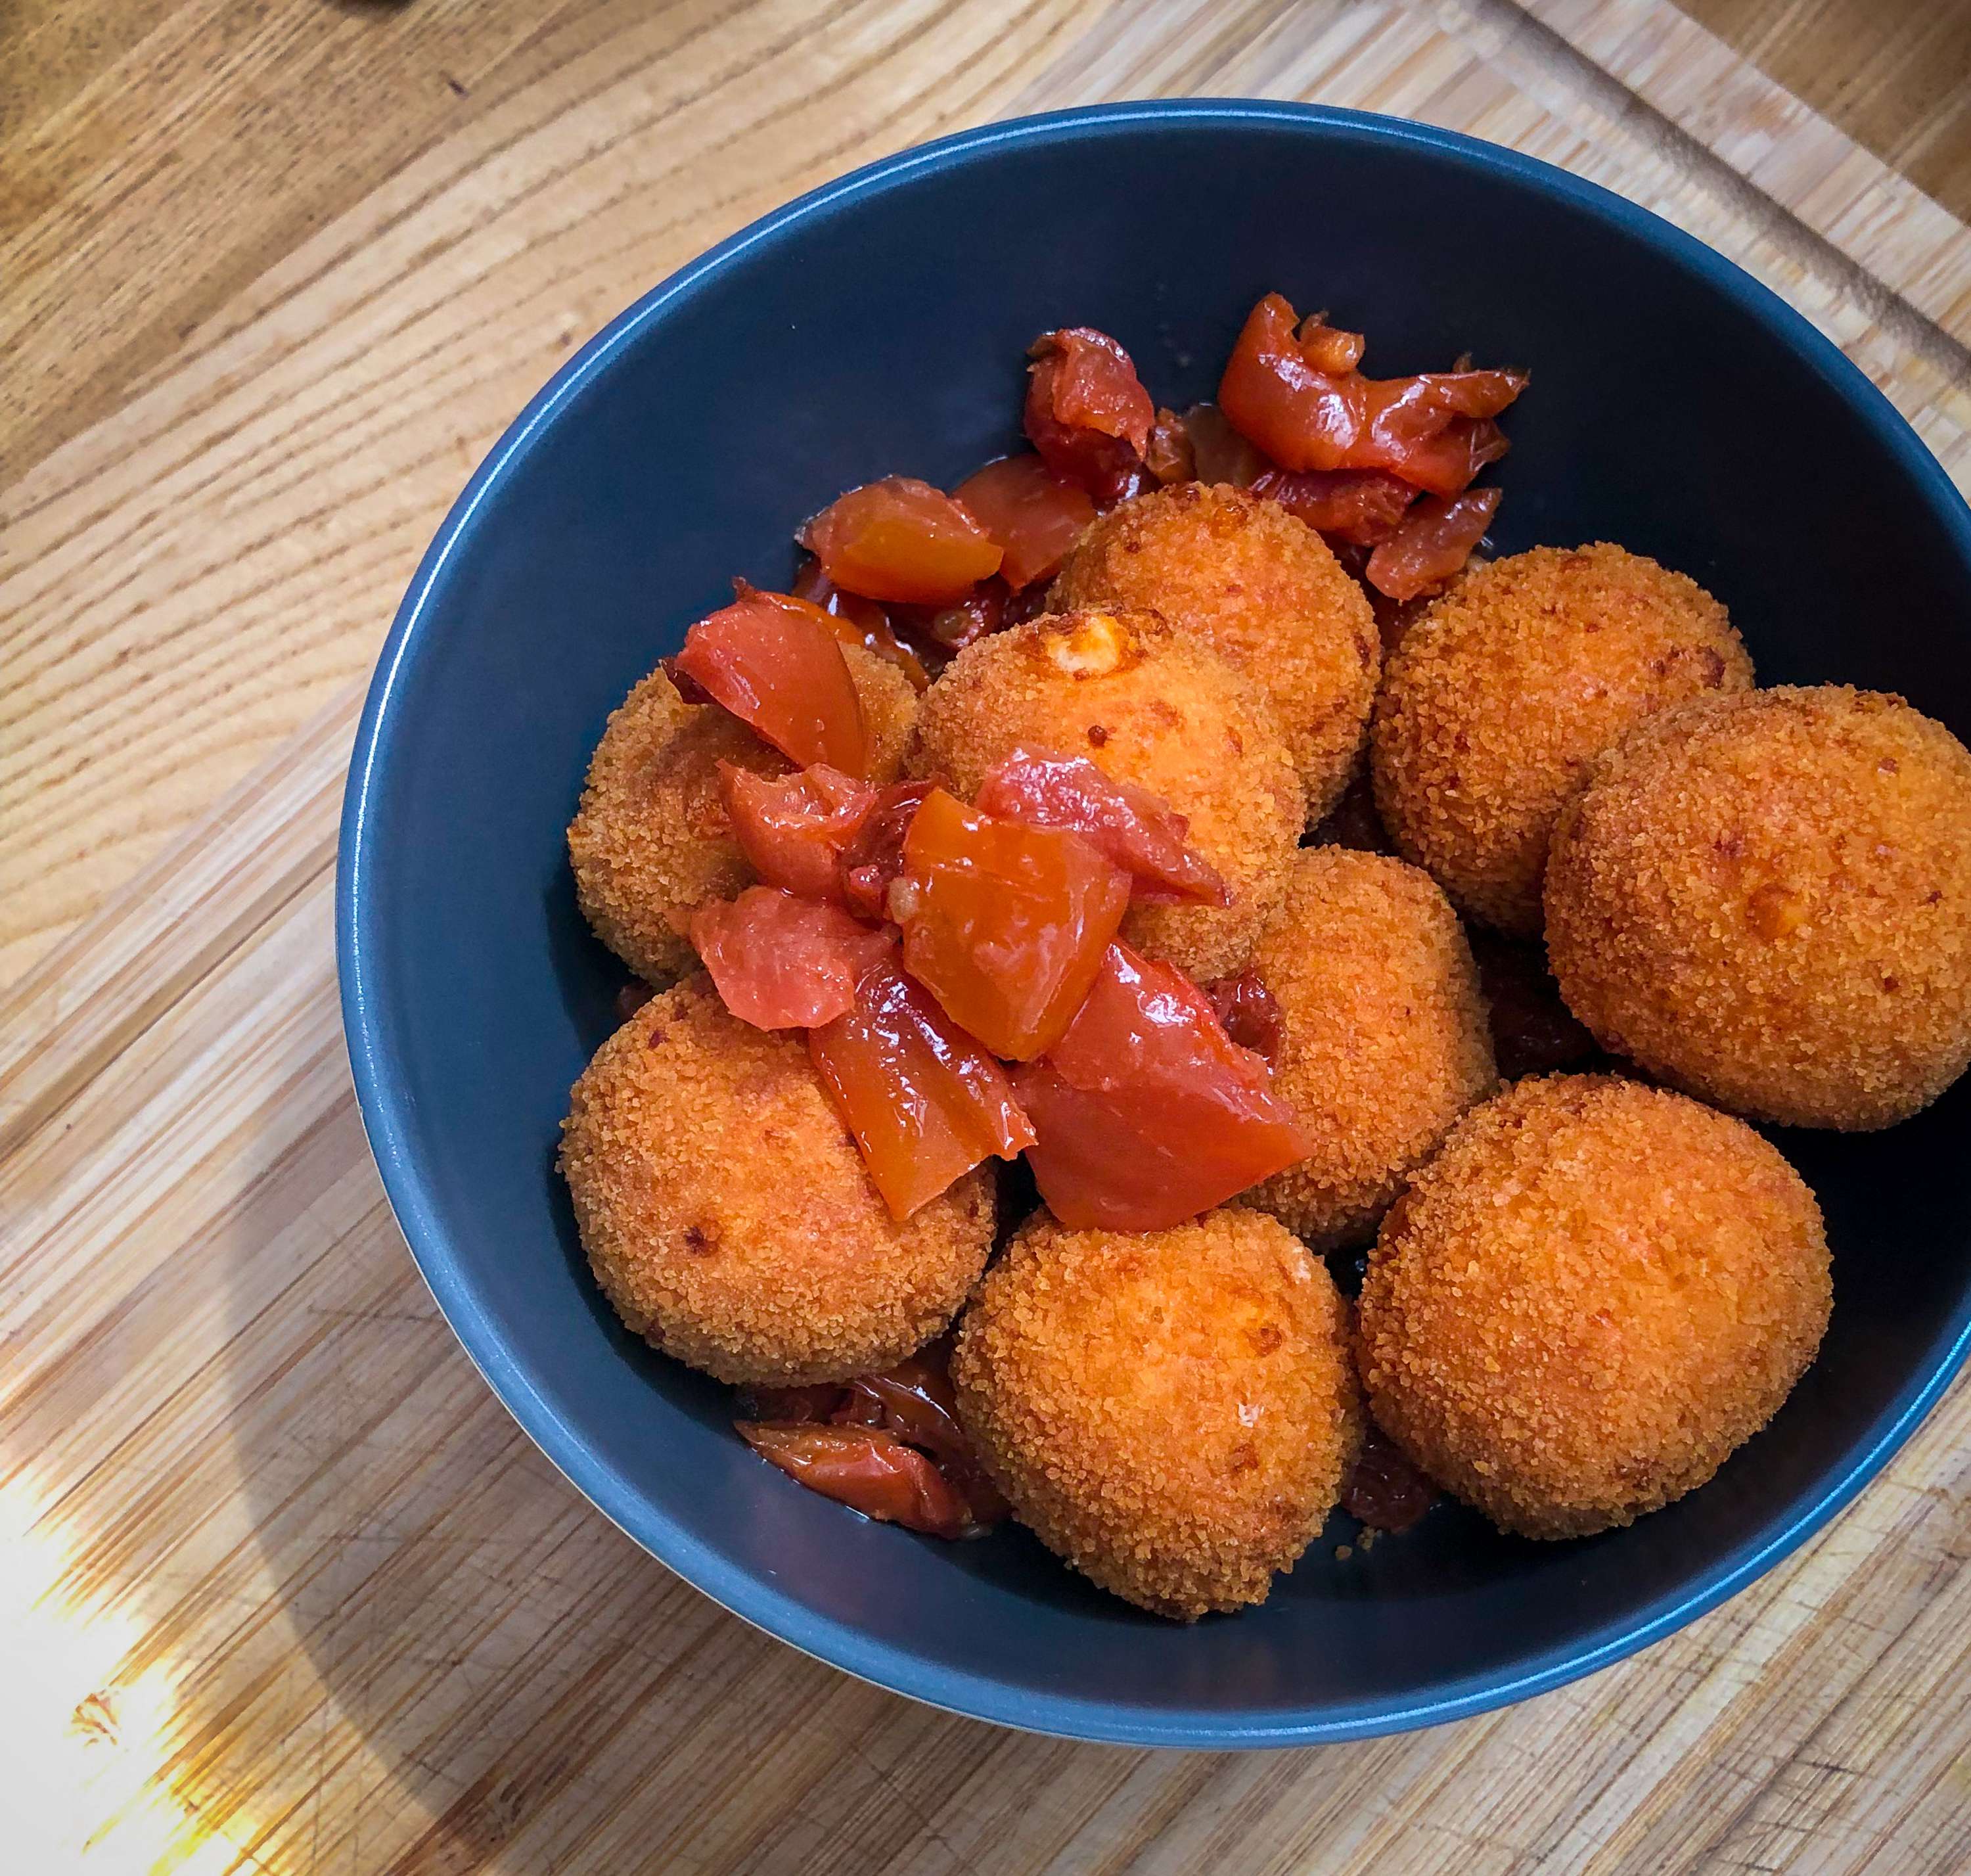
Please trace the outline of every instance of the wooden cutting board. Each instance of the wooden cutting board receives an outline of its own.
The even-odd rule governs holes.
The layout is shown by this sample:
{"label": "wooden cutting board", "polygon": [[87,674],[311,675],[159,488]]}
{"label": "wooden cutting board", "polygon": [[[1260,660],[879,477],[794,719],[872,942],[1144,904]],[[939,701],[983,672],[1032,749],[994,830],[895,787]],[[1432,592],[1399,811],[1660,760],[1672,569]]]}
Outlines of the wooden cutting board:
{"label": "wooden cutting board", "polygon": [[[1833,335],[1909,416],[1963,487],[1971,481],[1971,233],[1662,0],[1159,0],[550,5],[341,0],[325,26],[290,9],[129,0],[102,12],[131,41],[65,105],[61,145],[0,142],[8,218],[0,306],[12,481],[0,497],[0,668],[16,747],[0,746],[0,959],[24,970],[0,1013],[0,1868],[29,1871],[627,1872],[1438,1871],[1948,1871],[1971,1860],[1971,1393],[1956,1389],[1885,1476],[1820,1538],[1727,1606],[1631,1662],[1520,1708],[1422,1734],[1279,1755],[1166,1755],[1060,1744],[939,1715],[849,1680],[740,1625],[646,1557],[578,1499],[513,1427],[438,1320],[386,1209],[354,1112],[334,1000],[329,894],[341,778],[364,674],[417,554],[474,460],[572,344],[671,268],[754,214],[864,158],[978,119],[1102,98],[1198,93],[1320,99],[1464,129],[1594,177],[1699,233],[1773,285]],[[268,251],[266,165],[295,161],[294,113],[341,193],[305,241]],[[369,32],[386,50],[321,64],[318,41]],[[214,811],[217,785],[262,762]]]}

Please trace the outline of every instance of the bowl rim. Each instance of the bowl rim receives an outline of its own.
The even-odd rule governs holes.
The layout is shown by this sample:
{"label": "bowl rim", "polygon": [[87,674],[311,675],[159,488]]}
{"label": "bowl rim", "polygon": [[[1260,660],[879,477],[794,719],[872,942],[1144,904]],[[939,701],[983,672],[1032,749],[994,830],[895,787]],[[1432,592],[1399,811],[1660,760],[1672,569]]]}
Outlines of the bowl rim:
{"label": "bowl rim", "polygon": [[406,1101],[386,1061],[372,951],[368,858],[380,836],[372,801],[386,766],[393,697],[422,641],[418,628],[479,509],[557,413],[650,323],[751,251],[818,213],[885,193],[1000,149],[1178,124],[1253,126],[1420,149],[1608,222],[1738,304],[1836,393],[1872,431],[1954,537],[1971,583],[1971,512],[1934,455],[1868,378],[1792,307],[1720,253],[1603,187],[1499,145],[1405,119],[1319,105],[1230,98],[1095,105],[1001,121],[941,138],[860,167],[754,221],[677,271],[615,317],[559,368],[503,434],[467,483],[422,559],[379,656],[354,741],[340,826],[335,899],[341,1016],[362,1123],[394,1215],[434,1300],[494,1395],[562,1475],[632,1540],[729,1612],[813,1657],[875,1685],[959,1715],[1064,1738],[1129,1746],[1210,1749],[1295,1746],[1386,1734],[1474,1715],[1556,1688],[1628,1656],[1680,1628],[1743,1588],[1841,1512],[1907,1440],[1971,1352],[1971,1302],[1943,1332],[1946,1345],[1878,1415],[1849,1462],[1781,1519],[1673,1594],[1543,1654],[1416,1695],[1261,1710],[1246,1718],[1204,1708],[1149,1707],[1012,1688],[984,1674],[943,1667],[805,1607],[679,1529],[624,1477],[595,1456],[538,1390],[504,1333],[474,1301],[415,1147]]}

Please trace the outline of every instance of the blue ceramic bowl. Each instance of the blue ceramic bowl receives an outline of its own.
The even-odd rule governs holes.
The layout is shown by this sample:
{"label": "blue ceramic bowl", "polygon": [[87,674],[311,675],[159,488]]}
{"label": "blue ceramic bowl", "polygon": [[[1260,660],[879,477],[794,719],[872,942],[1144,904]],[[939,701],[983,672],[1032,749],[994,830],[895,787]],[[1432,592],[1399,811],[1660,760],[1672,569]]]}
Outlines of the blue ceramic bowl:
{"label": "blue ceramic bowl", "polygon": [[729,1393],[628,1338],[589,1281],[553,1157],[568,1087],[606,1033],[621,972],[577,915],[562,837],[608,712],[741,574],[770,586],[790,576],[794,525],[846,486],[898,471],[946,485],[1015,442],[1025,344],[1044,328],[1089,323],[1120,337],[1161,403],[1207,396],[1244,312],[1269,288],[1368,331],[1379,373],[1439,367],[1459,351],[1533,368],[1533,388],[1513,413],[1500,537],[1507,549],[1610,537],[1692,574],[1729,604],[1767,681],[1839,680],[1900,691],[1966,736],[1971,719],[1971,516],[1925,449],[1862,375],[1780,302],[1712,251],[1604,191],[1481,143],[1400,122],[1297,106],[1199,102],[1086,110],[972,132],[861,171],[738,234],[627,311],[556,374],[481,465],[423,560],[383,654],[358,736],[341,836],[339,941],[345,1023],[365,1124],[397,1215],[439,1304],[496,1392],[569,1480],[638,1542],[725,1606],[815,1656],[900,1692],[990,1720],[1095,1740],[1210,1747],[1335,1740],[1450,1719],[1554,1687],[1662,1637],[1745,1584],[1836,1514],[1895,1450],[1958,1367],[1971,1320],[1971,1194],[1962,1175],[1971,1088],[1888,1134],[1782,1140],[1823,1202],[1836,1251],[1836,1312],[1823,1356],[1775,1421],[1702,1491],[1630,1529],[1559,1545],[1510,1540],[1448,1504],[1411,1535],[1338,1563],[1342,1518],[1259,1610],[1178,1628],[1096,1592],[1017,1529],[954,1547],[861,1520],[770,1472],[731,1434]]}

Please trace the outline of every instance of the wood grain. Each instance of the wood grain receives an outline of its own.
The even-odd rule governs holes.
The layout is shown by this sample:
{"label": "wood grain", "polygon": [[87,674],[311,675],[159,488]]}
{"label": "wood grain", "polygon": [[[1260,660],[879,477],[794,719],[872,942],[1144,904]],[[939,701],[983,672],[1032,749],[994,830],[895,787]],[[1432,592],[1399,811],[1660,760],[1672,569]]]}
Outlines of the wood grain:
{"label": "wood grain", "polygon": [[[471,464],[572,341],[705,243],[826,173],[963,121],[1098,97],[1199,91],[1324,98],[1464,127],[1604,180],[1719,245],[1819,321],[1910,416],[1962,486],[1971,483],[1971,233],[1684,15],[1640,0],[1435,0],[1415,5],[1252,0],[870,5],[252,6],[223,0],[38,1],[5,17],[19,56],[0,60],[0,322],[14,318],[4,408],[15,476],[0,497],[0,1659],[17,1623],[60,1637],[34,1686],[86,1765],[129,1773],[100,1855],[155,1831],[161,1871],[788,1872],[1660,1872],[1783,1869],[1897,1876],[1970,1863],[1971,1393],[1957,1388],[1889,1473],[1830,1532],[1720,1611],[1624,1666],[1510,1712],[1409,1737],[1272,1757],[1153,1754],[1063,1746],[929,1713],[821,1668],[725,1617],[588,1510],[516,1433],[438,1320],[389,1216],[354,1114],[333,998],[327,869],[358,686],[415,556]],[[13,1687],[0,1691],[0,1794],[18,1832],[61,1806],[16,1793]],[[144,253],[155,277],[109,308],[93,303],[103,273]],[[311,126],[321,175],[279,169]]]}

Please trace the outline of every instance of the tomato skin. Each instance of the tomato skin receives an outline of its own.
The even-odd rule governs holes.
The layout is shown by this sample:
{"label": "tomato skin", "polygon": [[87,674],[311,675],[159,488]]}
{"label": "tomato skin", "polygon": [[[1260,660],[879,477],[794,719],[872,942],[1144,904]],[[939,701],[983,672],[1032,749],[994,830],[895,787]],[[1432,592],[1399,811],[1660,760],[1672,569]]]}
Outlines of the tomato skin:
{"label": "tomato skin", "polygon": [[888,611],[881,604],[836,586],[822,570],[819,560],[810,559],[805,563],[793,584],[790,595],[814,605],[830,616],[839,641],[846,644],[859,644],[871,653],[898,667],[919,693],[928,687],[931,677],[919,654],[898,636]]}
{"label": "tomato skin", "polygon": [[1455,497],[1429,496],[1419,502],[1395,532],[1371,553],[1365,573],[1369,583],[1389,599],[1405,602],[1435,590],[1462,569],[1485,533],[1499,505],[1502,491],[1490,488],[1467,491]]}
{"label": "tomato skin", "polygon": [[999,568],[1002,552],[967,511],[950,496],[915,478],[889,477],[848,491],[805,524],[797,537],[816,556],[827,579],[852,594],[881,602],[940,606],[953,604]]}
{"label": "tomato skin", "polygon": [[862,974],[852,1010],[809,1033],[810,1054],[860,1148],[875,1183],[894,1217],[906,1218],[987,1157],[1012,1158],[1033,1143],[1033,1132],[999,1064],[899,968],[894,949]]}
{"label": "tomato skin", "polygon": [[917,810],[935,785],[927,779],[911,779],[894,783],[878,791],[871,807],[842,853],[839,871],[841,896],[851,910],[866,918],[879,922],[888,918],[889,888],[904,868],[903,850],[905,837]]}
{"label": "tomato skin", "polygon": [[1005,552],[999,572],[1008,588],[1017,592],[1038,580],[1051,578],[1096,514],[1095,504],[1084,488],[1058,477],[1038,453],[1009,455],[986,465],[958,486],[954,495]]}
{"label": "tomato skin", "polygon": [[1077,835],[972,812],[941,788],[927,796],[912,821],[904,843],[904,869],[890,897],[902,929],[904,967],[966,1030],[1001,1059],[1025,1061],[1051,1047],[1067,1028],[1091,985],[1130,901],[1129,877]]}
{"label": "tomato skin", "polygon": [[691,922],[691,940],[728,1010],[738,1019],[762,1029],[807,1028],[833,1021],[854,1007],[857,980],[864,967],[889,951],[888,938],[853,919],[839,906],[800,899],[775,886],[753,886],[731,902],[712,901],[696,910]]}
{"label": "tomato skin", "polygon": [[859,700],[832,621],[817,608],[787,595],[765,592],[738,581],[736,601],[692,625],[675,667],[799,766],[823,763],[856,776],[866,773],[871,749]]}
{"label": "tomato skin", "polygon": [[1055,476],[1083,488],[1099,504],[1113,504],[1134,491],[1155,419],[1155,407],[1139,381],[1129,355],[1115,339],[1091,328],[1061,329],[1041,335],[1029,348],[1031,364],[1023,420],[1028,437]]}
{"label": "tomato skin", "polygon": [[1205,996],[1170,965],[1145,961],[1119,944],[1110,946],[1102,974],[1063,1040],[1048,1055],[1015,1070],[1013,1085],[1038,1137],[1028,1156],[1041,1195],[1056,1217],[1069,1226],[1144,1232],[1165,1228],[1195,1216],[1305,1157],[1314,1144],[1288,1109],[1272,1095],[1265,1062],[1229,1040]]}
{"label": "tomato skin", "polygon": [[975,1525],[966,1500],[927,1457],[885,1431],[868,1427],[767,1423],[739,1421],[736,1428],[756,1453],[807,1488],[881,1521],[891,1522],[928,1535],[954,1540],[969,1533]]}
{"label": "tomato skin", "polygon": [[1420,491],[1387,471],[1348,469],[1292,472],[1274,469],[1264,471],[1251,484],[1253,494],[1275,501],[1334,543],[1373,546],[1394,531]]}
{"label": "tomato skin", "polygon": [[717,765],[720,790],[735,840],[764,883],[811,899],[849,903],[841,875],[842,857],[878,801],[879,791],[824,765],[816,765],[781,778],[764,776],[723,761]]}
{"label": "tomato skin", "polygon": [[1363,381],[1352,373],[1335,374],[1321,369],[1304,353],[1297,340],[1294,308],[1282,295],[1269,292],[1255,305],[1238,338],[1220,381],[1217,403],[1230,424],[1279,466],[1292,471],[1335,470],[1347,465],[1348,452],[1363,429],[1367,401]]}

